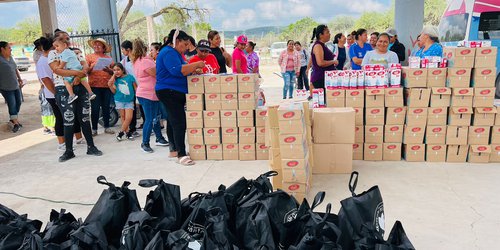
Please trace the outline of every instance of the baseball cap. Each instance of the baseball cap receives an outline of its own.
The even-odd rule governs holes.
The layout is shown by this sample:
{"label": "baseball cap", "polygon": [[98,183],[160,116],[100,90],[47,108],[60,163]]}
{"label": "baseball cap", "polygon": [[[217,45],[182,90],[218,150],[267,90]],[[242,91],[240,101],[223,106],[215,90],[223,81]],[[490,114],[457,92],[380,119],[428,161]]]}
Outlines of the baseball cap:
{"label": "baseball cap", "polygon": [[197,45],[197,49],[209,51],[211,51],[210,46],[210,45],[209,41],[205,40],[201,39],[203,40],[199,40]]}
{"label": "baseball cap", "polygon": [[248,39],[245,35],[241,35],[237,37],[237,43],[246,44],[247,44],[248,40]]}
{"label": "baseball cap", "polygon": [[396,29],[392,28],[388,29],[387,28],[386,32],[389,36],[394,37],[392,36],[397,36],[397,32]]}

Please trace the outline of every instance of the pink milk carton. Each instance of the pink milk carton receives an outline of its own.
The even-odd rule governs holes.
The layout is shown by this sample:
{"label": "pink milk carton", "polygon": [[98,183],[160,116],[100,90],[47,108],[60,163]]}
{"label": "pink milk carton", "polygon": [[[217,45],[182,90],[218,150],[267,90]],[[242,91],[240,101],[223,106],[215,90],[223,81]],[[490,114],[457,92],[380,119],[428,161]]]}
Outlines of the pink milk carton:
{"label": "pink milk carton", "polygon": [[340,88],[344,89],[348,89],[350,80],[351,78],[351,70],[347,70],[343,71],[344,73],[340,86]]}
{"label": "pink milk carton", "polygon": [[325,92],[323,88],[319,88],[318,91],[318,95],[319,101],[318,99],[319,107],[326,107],[325,100]]}
{"label": "pink milk carton", "polygon": [[333,71],[325,71],[325,87],[328,89],[335,89],[339,87],[339,78],[338,73],[340,72],[335,70]]}
{"label": "pink milk carton", "polygon": [[402,70],[400,67],[399,69],[395,68],[393,69],[391,69],[390,72],[389,86],[392,87],[400,87],[401,84],[401,80]]}
{"label": "pink milk carton", "polygon": [[368,71],[365,70],[364,73],[365,73],[364,82],[364,87],[367,88],[376,88],[377,84],[377,72],[372,70]]}
{"label": "pink milk carton", "polygon": [[319,102],[319,89],[313,89],[312,100],[312,107],[314,108],[318,108],[320,107]]}
{"label": "pink milk carton", "polygon": [[357,88],[364,88],[365,86],[365,74],[363,70],[357,70]]}
{"label": "pink milk carton", "polygon": [[421,60],[420,57],[409,57],[409,68],[420,68],[421,64]]}
{"label": "pink milk carton", "polygon": [[374,71],[377,73],[376,76],[376,88],[386,88],[388,85],[388,70],[383,69],[383,70]]}
{"label": "pink milk carton", "polygon": [[357,88],[358,74],[358,70],[350,70],[350,77],[349,84],[347,88],[350,89],[355,89]]}

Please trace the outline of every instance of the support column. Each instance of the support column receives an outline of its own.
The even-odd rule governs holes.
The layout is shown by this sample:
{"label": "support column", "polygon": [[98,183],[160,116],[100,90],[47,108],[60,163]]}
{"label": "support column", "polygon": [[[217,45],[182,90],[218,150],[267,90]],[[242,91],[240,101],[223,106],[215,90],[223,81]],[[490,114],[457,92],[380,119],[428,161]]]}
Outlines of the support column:
{"label": "support column", "polygon": [[52,34],[53,32],[58,26],[55,0],[38,0],[39,13],[41,22],[42,30],[42,34],[46,35],[47,34]]}
{"label": "support column", "polygon": [[[423,27],[424,13],[424,0],[395,0],[395,19],[394,17],[395,28],[398,33],[398,40],[405,45],[405,47],[407,50],[407,55],[406,59],[410,55],[412,50],[416,47],[416,43],[417,37],[421,31]],[[407,61],[404,62],[406,65]]]}
{"label": "support column", "polygon": [[148,45],[152,43],[157,41],[156,38],[156,34],[154,28],[154,21],[152,16],[146,16],[147,27],[148,35]]}
{"label": "support column", "polygon": [[98,34],[94,36],[101,37],[108,41],[112,45],[111,57],[117,61],[121,60],[120,44],[120,40],[118,35],[109,34],[108,31],[112,31],[115,33],[119,33],[119,29],[118,25],[116,5],[116,0],[87,0],[87,4],[89,16],[89,22],[90,30],[93,31],[97,30],[99,31],[104,30],[105,34]]}

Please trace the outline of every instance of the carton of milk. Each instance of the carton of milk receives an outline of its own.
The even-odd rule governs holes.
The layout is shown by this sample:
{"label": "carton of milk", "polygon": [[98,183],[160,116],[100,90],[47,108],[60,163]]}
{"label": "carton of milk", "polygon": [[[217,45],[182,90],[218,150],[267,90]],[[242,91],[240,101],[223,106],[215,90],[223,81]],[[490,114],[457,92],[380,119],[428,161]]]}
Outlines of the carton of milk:
{"label": "carton of milk", "polygon": [[358,70],[356,71],[357,73],[357,88],[364,88],[365,86],[365,75],[363,70]]}
{"label": "carton of milk", "polygon": [[383,70],[374,71],[378,73],[377,74],[376,79],[377,77],[376,84],[376,88],[386,88],[388,85],[388,70],[382,69]]}
{"label": "carton of milk", "polygon": [[339,71],[335,71],[337,70],[333,71],[326,71],[325,74],[325,87],[328,89],[337,89],[339,86]]}
{"label": "carton of milk", "polygon": [[401,68],[397,69],[398,68],[393,68],[392,70],[391,68],[389,75],[390,73],[389,86],[392,87],[400,87],[401,83],[402,68],[401,70]]}
{"label": "carton of milk", "polygon": [[349,83],[351,78],[351,70],[345,70],[342,79],[340,86],[340,88],[345,89],[347,89],[349,87]]}
{"label": "carton of milk", "polygon": [[350,70],[350,77],[349,84],[347,88],[348,89],[355,89],[357,88],[358,76],[358,70]]}
{"label": "carton of milk", "polygon": [[421,61],[420,57],[409,57],[409,68],[420,68],[421,63],[420,59]]}

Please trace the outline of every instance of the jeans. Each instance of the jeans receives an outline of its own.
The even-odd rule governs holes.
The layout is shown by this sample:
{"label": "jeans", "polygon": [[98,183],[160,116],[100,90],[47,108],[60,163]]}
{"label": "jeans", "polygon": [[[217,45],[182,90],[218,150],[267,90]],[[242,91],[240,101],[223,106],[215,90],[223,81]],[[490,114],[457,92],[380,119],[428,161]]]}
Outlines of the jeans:
{"label": "jeans", "polygon": [[156,91],[157,95],[160,100],[165,106],[168,114],[167,119],[167,133],[171,147],[171,151],[173,149],[178,152],[178,157],[183,157],[187,155],[186,152],[185,138],[186,130],[186,114],[184,109],[186,102],[186,97],[185,93],[179,92],[174,90],[166,89]]}
{"label": "jeans", "polygon": [[[92,91],[97,97],[91,102],[92,110],[92,129],[97,131],[98,127],[98,123],[101,109],[102,107],[102,113],[104,125],[104,129],[109,127],[110,112],[110,102],[113,94],[109,88],[94,88],[93,86]],[[88,95],[82,98],[88,98]]]}
{"label": "jeans", "polygon": [[307,70],[307,66],[302,66],[300,69],[300,73],[298,79],[298,89],[303,89],[305,85],[305,88],[308,92],[309,90],[309,84],[308,75],[306,71]]}
{"label": "jeans", "polygon": [[295,82],[296,76],[295,71],[285,71],[287,72],[283,73],[282,74],[284,80],[283,95],[283,99],[286,99],[287,95],[287,91],[288,92],[288,96],[289,98],[293,97],[294,84]]}
{"label": "jeans", "polygon": [[151,133],[151,131],[154,131],[157,140],[163,137],[161,133],[161,128],[159,123],[160,117],[160,102],[138,97],[138,100],[144,110],[145,116],[145,120],[143,128],[143,144],[149,144]]}
{"label": "jeans", "polygon": [[[56,118],[55,127],[54,126],[56,136],[64,136],[64,134],[63,117],[55,98],[47,98],[48,103],[49,103],[52,108],[55,118]],[[80,133],[81,129],[80,124],[78,120],[74,120],[74,133]]]}
{"label": "jeans", "polygon": [[19,118],[18,117],[22,101],[21,97],[21,93],[20,89],[15,89],[17,90],[8,91],[4,90],[0,90],[0,92],[4,98],[7,104],[10,117],[11,120]]}
{"label": "jeans", "polygon": [[89,147],[94,146],[91,129],[90,120],[90,115],[91,109],[87,91],[83,85],[79,84],[72,87],[74,92],[79,97],[72,103],[68,105],[68,100],[69,94],[67,90],[64,86],[60,86],[56,87],[56,101],[62,114],[63,120],[65,142],[66,148],[66,152],[73,152],[73,140],[75,120],[77,120],[80,124],[82,132]]}

